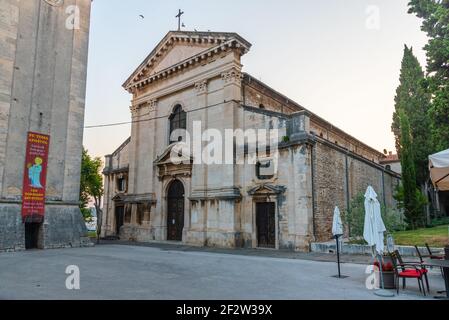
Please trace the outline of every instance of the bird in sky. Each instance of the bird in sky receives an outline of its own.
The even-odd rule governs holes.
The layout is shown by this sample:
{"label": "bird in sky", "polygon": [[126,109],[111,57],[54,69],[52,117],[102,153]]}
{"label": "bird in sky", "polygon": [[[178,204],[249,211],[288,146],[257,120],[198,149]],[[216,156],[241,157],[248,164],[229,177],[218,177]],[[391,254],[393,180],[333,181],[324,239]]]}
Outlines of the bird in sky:
{"label": "bird in sky", "polygon": [[144,19],[145,17],[143,15],[139,15],[140,18]]}

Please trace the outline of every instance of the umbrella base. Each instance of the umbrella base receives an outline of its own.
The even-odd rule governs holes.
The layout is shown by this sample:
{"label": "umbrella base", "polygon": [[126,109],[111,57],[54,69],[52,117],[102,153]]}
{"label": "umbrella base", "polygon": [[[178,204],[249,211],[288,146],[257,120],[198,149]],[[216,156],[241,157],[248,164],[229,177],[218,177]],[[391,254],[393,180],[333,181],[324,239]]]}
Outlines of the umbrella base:
{"label": "umbrella base", "polygon": [[349,276],[342,275],[338,276],[340,275],[335,275],[331,277],[343,279],[345,278],[348,278]]}
{"label": "umbrella base", "polygon": [[374,294],[381,297],[394,297],[395,295],[395,294],[387,290],[383,289],[379,289],[375,291]]}

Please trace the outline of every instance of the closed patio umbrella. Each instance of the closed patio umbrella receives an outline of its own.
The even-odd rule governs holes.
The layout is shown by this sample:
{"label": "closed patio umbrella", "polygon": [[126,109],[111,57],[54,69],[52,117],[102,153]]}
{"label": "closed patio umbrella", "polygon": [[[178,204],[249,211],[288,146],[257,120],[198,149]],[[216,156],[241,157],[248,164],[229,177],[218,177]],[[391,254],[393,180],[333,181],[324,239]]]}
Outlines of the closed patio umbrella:
{"label": "closed patio umbrella", "polygon": [[435,187],[440,191],[449,191],[449,149],[444,151],[443,151],[433,155],[429,156],[429,161],[430,173],[432,181]]}
{"label": "closed patio umbrella", "polygon": [[381,211],[380,204],[377,198],[377,195],[372,186],[369,186],[365,194],[365,213],[364,230],[363,234],[364,238],[368,244],[373,247],[373,256],[377,254],[378,259],[380,268],[381,287],[382,289],[376,291],[375,294],[381,296],[385,297],[389,297],[394,296],[393,294],[383,289],[384,289],[382,271],[382,255],[384,251],[384,233],[386,229],[381,216]]}
{"label": "closed patio umbrella", "polygon": [[338,207],[335,207],[334,212],[333,220],[332,233],[334,236],[342,236],[343,234],[343,225],[342,223],[340,211]]}
{"label": "closed patio umbrella", "polygon": [[334,212],[332,229],[332,233],[334,237],[336,240],[337,258],[338,268],[338,275],[334,277],[343,278],[347,278],[347,276],[343,276],[341,275],[340,262],[340,243],[339,238],[344,235],[343,228],[343,223],[342,223],[340,211],[338,207],[335,207]]}

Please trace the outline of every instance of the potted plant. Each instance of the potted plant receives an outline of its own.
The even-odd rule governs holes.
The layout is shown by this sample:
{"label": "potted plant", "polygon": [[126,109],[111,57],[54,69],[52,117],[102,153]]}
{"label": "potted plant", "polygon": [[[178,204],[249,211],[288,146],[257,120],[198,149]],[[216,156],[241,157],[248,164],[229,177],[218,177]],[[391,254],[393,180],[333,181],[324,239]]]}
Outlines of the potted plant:
{"label": "potted plant", "polygon": [[[395,274],[393,264],[391,261],[386,261],[382,262],[382,273],[384,285],[385,290],[386,289],[394,289],[396,288],[395,283]],[[380,286],[381,286],[380,279],[380,275],[379,273],[380,269],[380,265],[378,261],[374,262],[376,280],[378,281],[379,285]]]}

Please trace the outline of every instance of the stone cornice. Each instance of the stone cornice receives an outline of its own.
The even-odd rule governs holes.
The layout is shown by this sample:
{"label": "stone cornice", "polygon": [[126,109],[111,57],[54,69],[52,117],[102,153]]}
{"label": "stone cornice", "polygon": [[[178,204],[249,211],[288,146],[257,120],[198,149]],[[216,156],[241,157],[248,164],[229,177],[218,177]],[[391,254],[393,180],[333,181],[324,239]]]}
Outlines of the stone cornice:
{"label": "stone cornice", "polygon": [[141,96],[132,101],[134,105],[138,105],[144,103],[149,100],[162,97],[170,94],[190,87],[194,87],[196,83],[216,78],[221,77],[223,73],[233,69],[240,69],[242,65],[238,65],[234,62],[229,62],[217,68],[211,70],[207,70],[198,74],[196,74],[189,78],[181,80],[168,86]]}
{"label": "stone cornice", "polygon": [[242,198],[239,187],[224,187],[222,188],[209,188],[205,190],[203,189],[199,189],[193,190],[189,200],[193,201],[208,200],[238,200]]}
{"label": "stone cornice", "polygon": [[169,51],[172,46],[176,45],[176,43],[181,43],[193,45],[197,44],[204,45],[215,45],[215,47],[211,49],[214,54],[217,48],[219,51],[226,50],[228,46],[233,47],[235,43],[235,48],[240,49],[242,55],[249,51],[251,44],[236,33],[221,32],[175,31],[170,31],[159,43],[148,56],[131,75],[122,86],[128,91],[135,83],[139,82],[148,70],[156,64],[165,53]]}
{"label": "stone cornice", "polygon": [[230,50],[237,49],[243,50],[242,54],[248,50],[243,43],[236,39],[232,39],[228,41],[219,45],[206,50],[200,53],[182,61],[167,68],[149,76],[139,80],[135,79],[129,83],[125,84],[124,87],[128,92],[133,93],[138,89],[142,88],[150,84],[158,81],[172,76],[179,72],[183,71],[188,68],[192,67],[213,56],[222,52],[226,52]]}

